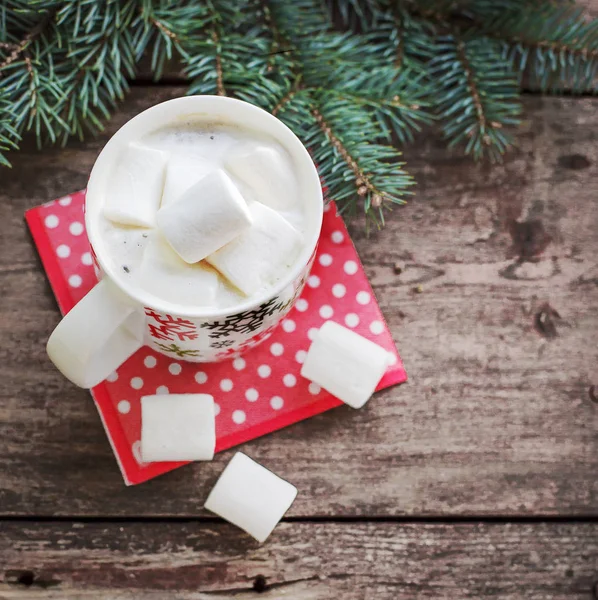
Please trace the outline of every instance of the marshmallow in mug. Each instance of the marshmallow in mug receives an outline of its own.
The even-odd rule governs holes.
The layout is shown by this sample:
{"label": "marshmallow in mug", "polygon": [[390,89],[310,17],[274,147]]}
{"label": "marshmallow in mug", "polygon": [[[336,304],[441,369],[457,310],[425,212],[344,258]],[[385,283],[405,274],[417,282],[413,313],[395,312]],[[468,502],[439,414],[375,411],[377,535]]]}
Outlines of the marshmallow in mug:
{"label": "marshmallow in mug", "polygon": [[166,172],[162,197],[161,202],[161,206],[163,207],[177,200],[191,187],[208,174],[215,169],[215,165],[200,155],[191,153],[190,154],[179,151],[172,153],[166,167]]}
{"label": "marshmallow in mug", "polygon": [[244,198],[223,170],[215,170],[187,189],[180,198],[160,208],[156,217],[157,225],[170,245],[185,262],[194,263],[202,260],[238,236],[252,225],[252,218]]}
{"label": "marshmallow in mug", "polygon": [[173,302],[214,306],[220,283],[218,273],[204,261],[191,265],[183,261],[173,250],[157,229],[147,233],[146,242],[139,267],[130,267],[135,270],[131,274],[136,280],[141,285],[149,292]]}
{"label": "marshmallow in mug", "polygon": [[248,207],[252,220],[252,225],[229,243],[210,255],[205,259],[211,264],[237,288],[248,296],[267,286],[275,284],[293,264],[300,250],[303,240],[301,234],[283,217],[277,212],[258,202],[254,202]]}
{"label": "marshmallow in mug", "polygon": [[331,321],[327,321],[322,325],[310,346],[301,370],[301,375],[321,387],[353,408],[361,408],[371,397],[390,363],[391,356],[384,348],[351,330]]}
{"label": "marshmallow in mug", "polygon": [[155,219],[161,200],[168,154],[164,152],[135,143],[130,143],[119,161],[111,180],[106,195],[104,215],[116,224],[145,227],[155,227]]}
{"label": "marshmallow in mug", "polygon": [[248,187],[256,200],[276,210],[287,210],[293,207],[297,202],[297,188],[289,183],[294,180],[292,166],[285,154],[267,146],[257,146],[245,143],[233,148],[225,161],[225,168]]}

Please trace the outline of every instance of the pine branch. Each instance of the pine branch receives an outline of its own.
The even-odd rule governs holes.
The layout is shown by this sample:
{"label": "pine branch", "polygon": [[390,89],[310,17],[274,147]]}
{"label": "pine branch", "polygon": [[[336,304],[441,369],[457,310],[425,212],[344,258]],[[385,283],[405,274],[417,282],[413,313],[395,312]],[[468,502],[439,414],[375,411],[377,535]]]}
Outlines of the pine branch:
{"label": "pine branch", "polygon": [[523,9],[508,11],[483,24],[483,31],[501,41],[504,53],[520,74],[524,73],[527,68],[534,83],[539,85],[541,89],[557,91],[565,88],[577,92],[596,90],[595,78],[598,71],[598,20],[588,21],[585,17],[583,10],[569,5],[549,4],[527,6]]}
{"label": "pine branch", "polygon": [[474,38],[466,39],[454,34],[439,38],[435,50],[435,58],[430,62],[431,77],[439,83],[437,108],[439,120],[443,123],[443,131],[450,147],[465,143],[465,152],[478,159],[485,156],[496,162],[512,142],[512,136],[503,128],[518,125],[521,107],[518,101],[518,85],[514,76],[501,59],[500,47],[495,40],[487,38]]}

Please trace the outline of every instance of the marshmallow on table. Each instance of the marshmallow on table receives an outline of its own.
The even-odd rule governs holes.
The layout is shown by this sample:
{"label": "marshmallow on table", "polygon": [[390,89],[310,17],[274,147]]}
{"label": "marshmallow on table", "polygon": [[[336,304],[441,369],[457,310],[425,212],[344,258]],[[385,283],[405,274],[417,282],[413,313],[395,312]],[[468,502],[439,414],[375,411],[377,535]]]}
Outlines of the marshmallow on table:
{"label": "marshmallow on table", "polygon": [[149,234],[137,272],[131,271],[132,276],[140,286],[149,292],[174,303],[207,306],[214,305],[219,285],[219,275],[209,264],[202,262],[190,265],[181,260],[162,236],[159,231],[155,230]]}
{"label": "marshmallow on table", "polygon": [[163,192],[162,197],[161,206],[165,206],[170,203],[179,199],[187,190],[201,179],[210,173],[214,169],[214,165],[202,157],[191,154],[192,155],[178,153],[171,157],[167,165]]}
{"label": "marshmallow on table", "polygon": [[141,457],[144,462],[175,461],[212,460],[215,447],[215,417],[213,396],[206,394],[173,394],[163,395],[145,396],[141,398]]}
{"label": "marshmallow on table", "polygon": [[275,209],[280,210],[288,209],[297,203],[297,191],[292,183],[295,179],[295,175],[289,159],[285,156],[284,152],[268,146],[256,146],[252,144],[243,144],[231,150],[225,161],[225,166],[227,170],[250,188],[254,195],[254,199]]}
{"label": "marshmallow on table", "polygon": [[244,454],[237,452],[226,467],[209,495],[205,505],[207,509],[244,530],[260,542],[264,542],[293,502],[297,494],[296,488]]}
{"label": "marshmallow on table", "polygon": [[225,245],[251,226],[252,220],[245,200],[225,172],[221,170],[216,170],[205,176],[185,191],[179,199],[164,206],[157,212],[157,225],[168,242],[181,258],[188,263],[198,262]]}
{"label": "marshmallow on table", "polygon": [[317,384],[336,397],[354,408],[361,408],[371,396],[390,363],[390,355],[385,349],[360,335],[332,321],[327,321],[320,329],[311,344],[301,370],[301,375]]}
{"label": "marshmallow on table", "polygon": [[258,202],[252,202],[249,207],[253,222],[252,226],[225,246],[207,257],[207,261],[212,265],[237,288],[246,295],[251,295],[263,287],[273,284],[289,270],[296,258],[302,245],[302,236],[277,212]]}
{"label": "marshmallow on table", "polygon": [[132,142],[119,158],[117,165],[107,187],[104,214],[107,218],[118,224],[145,227],[155,227],[155,219],[160,203],[163,188],[165,171],[168,155],[164,152],[140,145]]}

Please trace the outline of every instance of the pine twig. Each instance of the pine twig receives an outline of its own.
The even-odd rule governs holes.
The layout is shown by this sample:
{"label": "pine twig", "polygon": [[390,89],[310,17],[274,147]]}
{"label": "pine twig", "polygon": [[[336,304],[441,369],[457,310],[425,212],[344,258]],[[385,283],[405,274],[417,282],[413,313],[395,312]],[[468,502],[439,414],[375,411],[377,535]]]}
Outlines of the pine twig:
{"label": "pine twig", "polygon": [[[11,54],[7,56],[5,60],[0,63],[0,77],[3,76],[2,70],[7,67],[19,58],[19,57],[27,48],[42,32],[53,17],[55,13],[55,9],[47,12],[43,18],[31,31],[27,33],[19,43],[15,45]],[[10,46],[7,44],[3,44],[4,47]]]}
{"label": "pine twig", "polygon": [[[471,95],[478,123],[479,129],[484,132],[486,131],[488,125],[484,109],[480,97],[480,93],[472,73],[472,69],[466,54],[463,40],[454,36],[456,41],[457,55],[464,71],[467,82],[467,86]],[[488,134],[484,133],[483,136],[484,143],[489,144],[489,139]]]}

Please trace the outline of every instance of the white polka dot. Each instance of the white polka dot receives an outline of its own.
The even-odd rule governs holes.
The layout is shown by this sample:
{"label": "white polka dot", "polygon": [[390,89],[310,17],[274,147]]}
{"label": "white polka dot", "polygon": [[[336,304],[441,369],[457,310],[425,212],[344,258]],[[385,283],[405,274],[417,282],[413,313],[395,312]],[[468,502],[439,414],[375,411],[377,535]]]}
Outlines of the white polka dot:
{"label": "white polka dot", "polygon": [[392,352],[388,352],[388,364],[390,365],[394,365],[398,362],[397,359],[396,354]]}
{"label": "white polka dot", "polygon": [[296,325],[294,321],[290,319],[285,319],[282,324],[282,327],[285,332],[289,333],[293,332],[296,328]]}
{"label": "white polka dot", "polygon": [[372,333],[376,335],[381,334],[384,330],[384,326],[382,322],[377,320],[376,320],[371,323],[369,328]]}
{"label": "white polka dot", "polygon": [[357,263],[352,260],[350,260],[345,262],[344,266],[344,270],[346,274],[352,275],[356,273],[358,269]]}
{"label": "white polka dot", "polygon": [[258,375],[262,378],[266,378],[270,376],[271,372],[271,370],[270,366],[264,364],[259,366],[257,372],[258,370]]}
{"label": "white polka dot", "polygon": [[142,388],[144,383],[142,378],[140,377],[135,377],[131,379],[130,384],[132,388],[137,389],[137,390]]}
{"label": "white polka dot", "polygon": [[75,288],[80,287],[82,283],[82,279],[79,275],[75,274],[69,277],[68,281],[70,286]]}
{"label": "white polka dot", "polygon": [[159,395],[165,395],[169,394],[169,389],[167,386],[161,385],[163,386],[159,386],[156,390],[156,394]]}
{"label": "white polka dot", "polygon": [[90,252],[85,252],[81,257],[81,261],[84,265],[88,266],[92,265],[92,257]]}
{"label": "white polka dot", "polygon": [[246,419],[246,415],[244,411],[240,410],[235,410],[232,415],[232,419],[236,424],[240,424],[244,423]]}
{"label": "white polka dot", "polygon": [[105,379],[110,382],[114,382],[118,380],[118,374],[116,371],[112,373]]}
{"label": "white polka dot", "polygon": [[280,356],[282,355],[284,351],[284,346],[279,343],[275,343],[271,345],[270,349],[271,353],[275,356]]}
{"label": "white polka dot", "polygon": [[334,231],[331,235],[331,239],[334,243],[338,244],[342,242],[344,240],[344,236],[342,232],[337,230],[338,231]]}
{"label": "white polka dot", "polygon": [[171,363],[168,368],[169,372],[173,375],[178,375],[180,374],[182,370],[182,366],[178,363]]}
{"label": "white polka dot", "polygon": [[245,393],[245,396],[248,401],[253,402],[257,401],[259,394],[257,390],[253,388],[249,388]]}
{"label": "white polka dot", "polygon": [[326,205],[325,203],[323,210],[325,213],[330,211],[331,209],[331,205],[329,201]]}
{"label": "white polka dot", "polygon": [[319,329],[315,328],[310,328],[308,331],[307,335],[310,340],[313,341],[318,333]]}
{"label": "white polka dot", "polygon": [[324,305],[320,308],[319,313],[322,318],[327,319],[331,318],[334,312],[331,306],[327,305]]}
{"label": "white polka dot", "polygon": [[62,244],[58,246],[56,250],[56,254],[61,258],[66,258],[71,255],[70,254],[71,252],[70,247],[64,244]]}
{"label": "white polka dot", "polygon": [[337,283],[332,287],[332,291],[333,295],[337,298],[341,298],[345,296],[346,292],[346,288],[343,284]]}
{"label": "white polka dot", "polygon": [[319,277],[315,275],[312,275],[308,278],[307,285],[312,288],[316,288],[320,286],[320,281]]}
{"label": "white polka dot", "polygon": [[125,400],[121,400],[118,404],[117,407],[118,411],[123,414],[126,414],[130,412],[130,408],[131,408],[129,401]]}
{"label": "white polka dot", "polygon": [[303,350],[298,350],[295,356],[295,360],[300,364],[304,364],[303,363],[305,360],[307,353],[307,352]]}
{"label": "white polka dot", "polygon": [[238,371],[242,370],[245,368],[246,364],[245,360],[242,358],[236,358],[233,362],[233,368]]}
{"label": "white polka dot", "polygon": [[310,394],[315,395],[319,394],[321,390],[320,386],[312,382],[308,385],[308,390]]}
{"label": "white polka dot", "polygon": [[84,230],[83,224],[79,222],[74,222],[69,225],[69,230],[71,234],[77,236],[82,234]]}
{"label": "white polka dot", "polygon": [[345,320],[345,324],[349,327],[353,328],[357,326],[358,325],[360,320],[357,314],[354,313],[350,313],[346,315]]}
{"label": "white polka dot", "polygon": [[218,416],[220,414],[221,410],[220,406],[218,403],[214,403],[214,412],[215,416]]}
{"label": "white polka dot", "polygon": [[228,379],[222,379],[220,383],[220,389],[223,391],[228,392],[232,390],[233,388],[233,384],[232,380]]}
{"label": "white polka dot", "polygon": [[271,398],[270,403],[271,407],[275,410],[279,410],[283,407],[284,403],[283,399],[279,396],[275,396]]}
{"label": "white polka dot", "polygon": [[331,265],[333,261],[332,256],[329,254],[322,254],[319,258],[319,262],[321,265],[326,267]]}
{"label": "white polka dot", "polygon": [[290,374],[285,374],[283,378],[283,382],[286,387],[294,387],[296,384],[296,378],[294,375]]}
{"label": "white polka dot", "polygon": [[370,301],[371,297],[369,293],[365,291],[361,291],[357,293],[356,299],[359,304],[364,305],[368,304]]}
{"label": "white polka dot", "polygon": [[196,382],[200,384],[203,384],[207,382],[208,378],[206,373],[202,371],[198,371],[195,375],[194,377]]}
{"label": "white polka dot", "polygon": [[66,196],[58,200],[58,203],[62,206],[66,206],[70,205],[72,200],[71,196]]}
{"label": "white polka dot", "polygon": [[45,226],[52,229],[57,227],[59,223],[59,218],[55,215],[48,215],[45,219]]}
{"label": "white polka dot", "polygon": [[146,356],[144,360],[144,363],[145,367],[149,368],[153,368],[155,367],[157,363],[157,359],[153,356]]}
{"label": "white polka dot", "polygon": [[307,301],[305,299],[301,298],[297,300],[295,307],[299,312],[305,312],[309,306]]}

